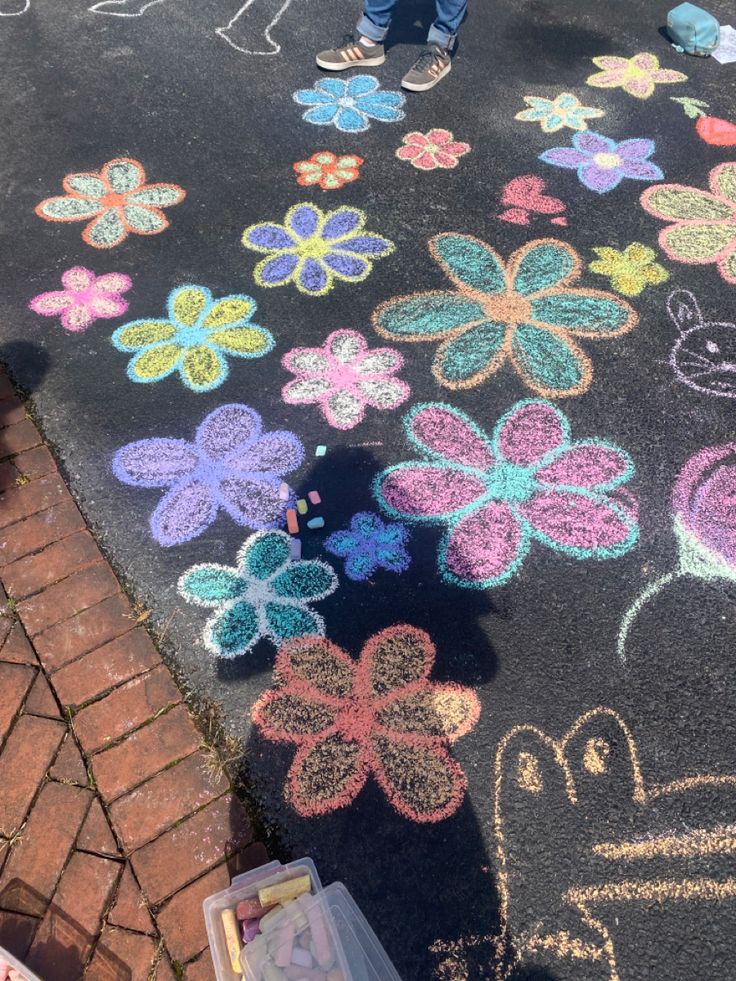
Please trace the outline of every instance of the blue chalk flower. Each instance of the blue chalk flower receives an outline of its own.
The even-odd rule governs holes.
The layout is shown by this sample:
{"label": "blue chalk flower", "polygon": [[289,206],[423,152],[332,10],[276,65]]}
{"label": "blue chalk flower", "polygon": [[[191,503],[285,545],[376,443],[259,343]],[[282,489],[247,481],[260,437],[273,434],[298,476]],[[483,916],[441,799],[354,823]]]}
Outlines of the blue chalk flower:
{"label": "blue chalk flower", "polygon": [[332,78],[324,78],[317,81],[312,89],[300,89],[293,94],[294,101],[301,105],[310,107],[303,115],[303,119],[316,125],[334,125],[338,130],[354,133],[369,130],[371,119],[386,122],[398,122],[406,116],[401,107],[405,104],[405,95],[396,91],[381,91],[378,79],[371,75],[359,74],[347,80]]}
{"label": "blue chalk flower", "polygon": [[325,540],[325,549],[332,554],[345,559],[345,573],[349,578],[359,581],[367,580],[379,567],[391,571],[399,573],[406,571],[411,560],[406,548],[409,538],[409,532],[405,525],[398,523],[384,523],[376,514],[369,512],[360,512],[351,519],[350,530],[336,531]]}
{"label": "blue chalk flower", "polygon": [[178,581],[179,592],[186,601],[216,610],[205,625],[203,636],[205,647],[218,657],[233,658],[248,651],[262,638],[269,638],[277,646],[290,639],[306,635],[324,636],[325,626],[323,618],[311,610],[308,604],[323,599],[335,591],[339,581],[331,566],[319,560],[302,560],[290,562],[290,537],[284,531],[266,531],[253,534],[238,552],[236,568],[213,564],[202,564],[191,567]]}

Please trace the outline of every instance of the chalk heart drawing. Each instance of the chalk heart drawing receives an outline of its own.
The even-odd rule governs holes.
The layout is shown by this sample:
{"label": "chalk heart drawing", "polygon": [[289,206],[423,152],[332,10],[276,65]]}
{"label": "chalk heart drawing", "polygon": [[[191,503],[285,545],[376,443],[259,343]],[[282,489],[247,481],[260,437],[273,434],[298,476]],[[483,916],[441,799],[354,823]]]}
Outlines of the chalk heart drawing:
{"label": "chalk heart drawing", "polygon": [[[718,913],[733,920],[736,880],[733,876],[736,834],[732,821],[736,804],[736,777],[698,774],[661,784],[645,781],[634,736],[619,714],[601,706],[580,716],[559,740],[531,725],[514,726],[501,740],[495,758],[495,826],[502,933],[496,978],[508,978],[520,964],[554,974],[562,961],[566,976],[618,980],[640,975],[642,964],[653,965],[652,946],[657,952],[657,978],[691,977],[682,961],[694,953],[681,936],[683,917],[691,925],[693,943],[706,945]],[[713,827],[714,797],[725,824]],[[678,915],[672,936],[662,918]],[[734,963],[720,977],[733,977]]]}
{"label": "chalk heart drawing", "polygon": [[353,581],[367,581],[380,568],[397,573],[408,570],[411,560],[406,547],[410,537],[409,529],[401,523],[386,523],[373,512],[359,512],[351,520],[349,529],[337,531],[328,536],[324,543],[325,551],[345,559],[345,574]]}
{"label": "chalk heart drawing", "polygon": [[709,177],[710,192],[679,184],[666,184],[646,189],[641,196],[641,204],[648,214],[671,223],[659,233],[659,243],[664,252],[675,261],[691,264],[708,264],[715,263],[720,274],[727,283],[736,284],[736,162],[727,162],[718,165],[711,170]]}
{"label": "chalk heart drawing", "polygon": [[670,355],[670,364],[678,380],[695,391],[709,395],[736,399],[736,323],[705,321],[696,297],[688,290],[677,290],[670,295],[667,302],[668,312],[678,332],[678,336]]}
{"label": "chalk heart drawing", "polygon": [[528,400],[517,403],[499,420],[490,439],[466,414],[451,406],[434,403],[414,406],[405,419],[406,436],[423,457],[390,467],[377,475],[373,491],[379,504],[390,516],[414,523],[445,525],[446,531],[439,547],[439,571],[445,581],[467,588],[491,588],[507,582],[519,571],[534,541],[577,559],[610,559],[628,552],[638,541],[635,499],[622,486],[635,474],[630,455],[614,445],[597,439],[571,441],[569,424],[563,413],[548,401]]}
{"label": "chalk heart drawing", "polygon": [[617,187],[624,178],[651,182],[662,180],[664,175],[661,169],[648,158],[655,152],[655,142],[641,137],[617,142],[601,134],[589,131],[573,134],[571,147],[555,147],[540,154],[539,159],[560,168],[576,170],[579,181],[586,187],[600,194],[607,193]]}
{"label": "chalk heart drawing", "polygon": [[517,113],[514,118],[519,121],[538,122],[545,133],[552,133],[566,127],[580,132],[588,128],[587,119],[599,118],[605,115],[604,111],[596,108],[584,106],[572,93],[563,92],[553,100],[540,97],[525,96],[524,101],[530,108]]}
{"label": "chalk heart drawing", "polygon": [[669,279],[669,273],[661,264],[657,263],[655,251],[642,243],[634,242],[620,251],[610,247],[594,247],[593,251],[598,257],[587,266],[590,271],[609,278],[612,289],[628,297],[638,296],[649,286],[663,283]]}
{"label": "chalk heart drawing", "polygon": [[558,198],[545,194],[546,182],[541,178],[534,175],[521,175],[508,182],[502,190],[501,203],[507,208],[497,217],[507,222],[516,224],[529,225],[533,214],[549,216],[550,223],[567,226],[567,219],[564,215],[566,204]]}
{"label": "chalk heart drawing", "polygon": [[197,429],[194,441],[165,437],[148,438],[124,445],[113,457],[113,473],[122,482],[138,488],[165,488],[166,492],[151,516],[150,525],[153,538],[163,546],[177,545],[199,536],[214,522],[220,510],[224,510],[237,524],[257,530],[277,528],[285,524],[285,509],[295,506],[296,496],[290,488],[286,500],[282,500],[279,492],[284,476],[300,466],[304,457],[304,447],[295,434],[287,431],[264,432],[260,415],[245,404],[224,404],[209,413]]}
{"label": "chalk heart drawing", "polygon": [[371,120],[389,123],[397,122],[406,117],[403,109],[406,99],[401,92],[380,90],[379,80],[373,76],[360,74],[346,80],[335,78],[320,78],[311,89],[302,89],[295,92],[292,97],[297,104],[309,107],[301,118],[315,125],[333,125],[339,130],[351,133],[364,132],[370,128]]}
{"label": "chalk heart drawing", "polygon": [[162,209],[182,203],[187,193],[177,185],[164,183],[146,184],[146,173],[140,162],[127,158],[115,158],[104,165],[100,172],[89,172],[67,175],[62,183],[66,195],[45,199],[36,206],[35,212],[39,217],[52,222],[89,221],[81,236],[87,244],[99,249],[112,248],[124,241],[129,234],[154,235],[163,232],[170,224]]}
{"label": "chalk heart drawing", "polygon": [[128,308],[128,301],[121,295],[132,288],[132,279],[124,274],[112,272],[98,276],[86,267],[76,266],[64,272],[61,277],[63,290],[45,292],[34,297],[29,304],[30,309],[42,316],[50,317],[59,316],[62,327],[67,331],[76,333],[85,331],[98,319],[113,319],[125,313]]}
{"label": "chalk heart drawing", "polygon": [[391,299],[373,311],[373,327],[379,335],[394,341],[419,342],[441,341],[431,368],[435,379],[449,389],[471,389],[486,381],[508,361],[532,391],[549,398],[580,395],[590,387],[594,373],[591,360],[574,339],[605,340],[625,334],[638,324],[638,316],[628,303],[611,293],[574,286],[581,273],[581,259],[570,245],[550,238],[529,242],[504,261],[492,247],[471,236],[447,232],[430,239],[429,250],[456,289],[452,291],[432,291]]}
{"label": "chalk heart drawing", "polygon": [[383,411],[395,409],[410,397],[409,385],[395,376],[405,363],[402,354],[390,348],[370,348],[361,333],[351,330],[339,330],[330,334],[320,348],[295,348],[282,358],[282,366],[296,377],[282,389],[282,397],[287,404],[318,404],[326,422],[337,429],[350,430],[363,421],[367,407]]}
{"label": "chalk heart drawing", "polygon": [[227,357],[250,359],[261,357],[273,349],[274,339],[269,331],[251,322],[257,307],[254,299],[242,293],[215,299],[208,288],[187,284],[175,289],[169,294],[166,319],[146,319],[133,321],[118,328],[112,335],[112,342],[118,351],[135,354],[128,364],[127,374],[131,381],[138,383],[154,383],[178,371],[181,381],[194,392],[206,392],[218,387],[227,379],[229,372]]}
{"label": "chalk heart drawing", "polygon": [[605,56],[593,57],[592,62],[602,70],[589,76],[586,81],[588,85],[599,88],[621,88],[628,94],[640,99],[647,99],[654,93],[656,84],[671,84],[687,81],[687,75],[674,70],[661,68],[657,57],[650,53],[640,53],[629,59],[616,56]]}
{"label": "chalk heart drawing", "polygon": [[276,530],[258,532],[249,538],[238,553],[235,567],[206,563],[193,566],[182,575],[178,583],[178,591],[187,602],[215,610],[202,631],[205,647],[218,658],[232,659],[248,652],[264,637],[278,646],[290,639],[307,634],[323,636],[325,631],[324,619],[310,608],[310,604],[325,598],[337,589],[338,579],[330,565],[320,560],[290,560],[290,537],[286,532]]}
{"label": "chalk heart drawing", "polygon": [[293,283],[302,294],[322,297],[330,292],[336,281],[354,283],[364,281],[372,271],[372,260],[385,257],[394,251],[394,243],[364,228],[367,217],[363,211],[347,206],[325,212],[312,203],[301,203],[291,207],[287,212],[283,223],[263,222],[245,228],[241,243],[247,248],[267,255],[254,268],[254,280],[262,287],[278,287]]}
{"label": "chalk heart drawing", "polygon": [[736,442],[707,448],[694,455],[685,465],[676,480],[672,496],[673,526],[679,549],[679,561],[675,570],[660,577],[643,590],[623,617],[618,637],[617,649],[620,660],[625,662],[627,641],[632,625],[645,605],[672,581],[682,577],[691,577],[710,581],[721,580],[736,583],[736,494]]}
{"label": "chalk heart drawing", "polygon": [[451,816],[462,803],[467,784],[464,773],[447,748],[476,725],[481,710],[477,696],[469,687],[429,681],[437,652],[428,634],[409,625],[396,625],[373,635],[366,643],[357,662],[333,643],[319,637],[305,637],[285,644],[277,655],[275,666],[277,686],[260,697],[252,711],[253,721],[267,739],[296,745],[297,750],[288,775],[285,796],[297,812],[306,817],[320,816],[351,804],[372,775],[396,811],[411,821],[430,824]]}

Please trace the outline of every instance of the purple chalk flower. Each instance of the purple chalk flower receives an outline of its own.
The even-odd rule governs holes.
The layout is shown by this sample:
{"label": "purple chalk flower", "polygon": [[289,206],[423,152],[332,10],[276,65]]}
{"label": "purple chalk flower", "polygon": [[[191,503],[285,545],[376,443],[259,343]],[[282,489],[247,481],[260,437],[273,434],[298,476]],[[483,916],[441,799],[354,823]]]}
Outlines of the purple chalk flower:
{"label": "purple chalk flower", "polygon": [[558,167],[577,170],[579,180],[588,188],[600,194],[611,191],[625,178],[652,182],[662,180],[664,175],[661,169],[649,160],[655,149],[655,143],[651,140],[642,138],[630,139],[618,142],[595,132],[588,131],[573,134],[571,147],[556,147],[542,153],[539,159]]}
{"label": "purple chalk flower", "polygon": [[239,525],[261,530],[283,526],[285,510],[294,505],[295,495],[290,488],[287,500],[280,500],[279,489],[285,475],[300,466],[304,456],[304,447],[296,435],[287,431],[263,432],[261,416],[253,409],[243,404],[225,404],[212,411],[197,428],[194,441],[163,437],[145,439],[127,444],[116,453],[113,460],[113,472],[120,481],[137,487],[168,488],[149,520],[153,537],[163,546],[180,544],[198,536],[213,522],[222,507]]}
{"label": "purple chalk flower", "polygon": [[324,545],[326,550],[332,554],[345,559],[345,573],[350,579],[360,581],[368,580],[378,568],[399,573],[406,571],[411,561],[406,546],[409,539],[409,532],[405,525],[398,523],[384,523],[378,515],[371,512],[360,512],[351,518],[350,529],[335,532],[326,539]]}

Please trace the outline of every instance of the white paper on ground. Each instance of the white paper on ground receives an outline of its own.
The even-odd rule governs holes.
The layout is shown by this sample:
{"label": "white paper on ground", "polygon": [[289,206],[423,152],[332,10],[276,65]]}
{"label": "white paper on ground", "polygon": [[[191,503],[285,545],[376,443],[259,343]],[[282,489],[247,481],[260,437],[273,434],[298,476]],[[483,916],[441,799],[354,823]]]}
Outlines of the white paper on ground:
{"label": "white paper on ground", "polygon": [[720,27],[720,39],[718,47],[713,51],[711,56],[717,61],[722,64],[736,62],[736,29],[729,25]]}

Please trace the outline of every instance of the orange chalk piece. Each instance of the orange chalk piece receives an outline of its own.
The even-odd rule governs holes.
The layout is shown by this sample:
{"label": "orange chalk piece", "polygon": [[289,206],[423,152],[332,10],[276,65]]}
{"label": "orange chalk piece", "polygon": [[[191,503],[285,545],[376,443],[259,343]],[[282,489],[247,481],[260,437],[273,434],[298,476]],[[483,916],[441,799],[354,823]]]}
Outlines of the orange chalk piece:
{"label": "orange chalk piece", "polygon": [[290,534],[299,534],[299,527],[296,509],[290,508],[286,510],[287,527]]}
{"label": "orange chalk piece", "polygon": [[308,499],[313,505],[317,505],[321,503],[321,497],[318,492],[313,490],[308,493]]}
{"label": "orange chalk piece", "polygon": [[293,879],[259,889],[258,896],[261,903],[265,905],[277,902],[286,903],[291,901],[311,890],[311,878],[308,873]]}
{"label": "orange chalk piece", "polygon": [[221,912],[221,917],[227,948],[232,970],[239,976],[241,975],[240,955],[241,947],[236,917],[234,910],[230,909],[226,909]]}

